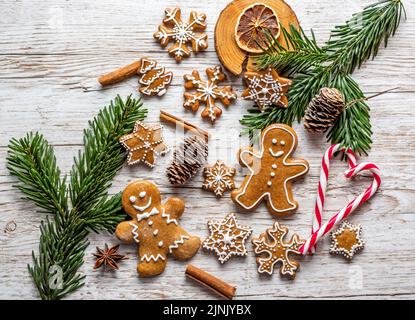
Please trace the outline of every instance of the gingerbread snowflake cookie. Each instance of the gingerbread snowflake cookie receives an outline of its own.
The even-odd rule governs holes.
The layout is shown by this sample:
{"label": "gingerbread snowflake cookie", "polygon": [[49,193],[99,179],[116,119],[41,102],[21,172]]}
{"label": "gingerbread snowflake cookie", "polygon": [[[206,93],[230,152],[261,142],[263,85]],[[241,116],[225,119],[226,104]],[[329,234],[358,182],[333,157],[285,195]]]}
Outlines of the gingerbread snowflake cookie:
{"label": "gingerbread snowflake cookie", "polygon": [[263,132],[261,138],[261,148],[258,152],[250,148],[244,148],[239,151],[239,160],[242,166],[246,166],[249,170],[249,174],[245,178],[240,188],[233,191],[232,196],[233,201],[247,210],[255,209],[264,199],[267,203],[268,210],[271,214],[277,216],[285,216],[298,209],[298,202],[293,198],[292,187],[292,182],[306,174],[309,170],[308,161],[291,157],[296,148],[298,140],[295,131],[289,126],[282,124],[275,124],[267,127]]}
{"label": "gingerbread snowflake cookie", "polygon": [[120,142],[128,152],[127,163],[131,165],[142,162],[153,168],[158,155],[163,155],[169,151],[169,147],[164,143],[163,132],[162,133],[163,127],[160,125],[150,127],[139,121],[137,121],[134,128],[133,133],[125,135],[120,138]]}
{"label": "gingerbread snowflake cookie", "polygon": [[222,114],[222,110],[215,103],[216,100],[220,100],[223,105],[227,107],[238,97],[231,86],[225,86],[221,87],[217,84],[226,80],[226,76],[223,72],[221,66],[214,66],[216,67],[206,69],[208,81],[203,81],[200,76],[199,72],[194,70],[191,75],[185,75],[184,77],[186,90],[194,90],[194,92],[185,92],[184,95],[185,99],[184,108],[189,109],[195,112],[199,109],[200,104],[204,104],[206,105],[201,115],[204,118],[209,118],[212,124],[215,122],[218,117]]}
{"label": "gingerbread snowflake cookie", "polygon": [[231,168],[226,166],[223,161],[219,160],[211,167],[205,167],[203,171],[204,176],[205,180],[202,186],[203,189],[214,192],[216,196],[221,197],[226,190],[231,190],[235,188],[234,177],[236,173],[236,168]]}
{"label": "gingerbread snowflake cookie", "polygon": [[207,35],[203,32],[206,28],[206,15],[203,13],[197,13],[196,11],[192,11],[188,22],[183,22],[181,16],[181,12],[180,8],[171,9],[169,8],[165,10],[165,17],[162,25],[159,26],[158,31],[154,34],[154,38],[158,40],[162,47],[166,47],[170,42],[174,42],[168,49],[169,54],[175,58],[178,63],[184,58],[189,57],[191,52],[187,45],[190,43],[194,53],[205,50],[208,46],[207,39]]}
{"label": "gingerbread snowflake cookie", "polygon": [[365,243],[362,237],[362,225],[353,225],[346,220],[342,222],[342,223],[339,229],[331,233],[331,244],[329,252],[332,254],[342,255],[346,258],[350,260],[354,257],[355,254],[363,250]]}
{"label": "gingerbread snowflake cookie", "polygon": [[209,221],[208,224],[210,235],[202,244],[203,248],[212,251],[216,253],[220,262],[224,263],[229,260],[233,256],[247,256],[247,251],[245,245],[245,241],[248,239],[252,232],[252,228],[245,226],[239,225],[234,214],[230,213],[221,221]]}
{"label": "gingerbread snowflake cookie", "polygon": [[275,106],[284,108],[288,108],[288,100],[286,95],[292,81],[288,79],[280,77],[274,69],[270,67],[267,70],[258,72],[246,72],[244,77],[247,87],[241,96],[245,99],[254,101],[262,112],[270,106]]}
{"label": "gingerbread snowflake cookie", "polygon": [[118,239],[126,243],[136,243],[139,247],[138,251],[139,259],[137,270],[140,276],[147,277],[158,275],[164,271],[167,263],[167,256],[170,254],[176,259],[183,261],[191,258],[196,254],[200,246],[200,237],[192,236],[183,229],[179,224],[179,219],[182,215],[184,211],[185,205],[183,200],[178,198],[170,198],[162,205],[159,190],[156,185],[151,182],[143,180],[139,180],[128,185],[122,194],[122,205],[124,210],[132,219],[121,223],[117,226],[115,233]]}
{"label": "gingerbread snowflake cookie", "polygon": [[261,257],[257,258],[258,270],[259,273],[266,273],[270,275],[273,275],[274,266],[277,262],[281,262],[280,271],[281,275],[289,276],[291,279],[295,278],[299,266],[298,262],[291,259],[289,254],[295,254],[299,255],[301,254],[299,250],[305,241],[301,240],[297,234],[293,235],[290,241],[286,242],[285,238],[288,233],[288,228],[282,226],[277,222],[275,222],[272,228],[268,229],[257,238],[252,240],[254,247],[254,252],[258,255],[264,255]]}

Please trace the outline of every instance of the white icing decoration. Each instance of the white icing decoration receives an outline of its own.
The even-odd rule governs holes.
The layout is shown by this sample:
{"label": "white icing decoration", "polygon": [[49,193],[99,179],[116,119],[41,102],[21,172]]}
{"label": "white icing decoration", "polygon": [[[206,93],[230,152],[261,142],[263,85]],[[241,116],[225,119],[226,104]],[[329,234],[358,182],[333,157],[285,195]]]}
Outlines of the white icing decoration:
{"label": "white icing decoration", "polygon": [[163,243],[164,245],[163,241],[160,241],[158,244],[159,249],[160,248],[163,247]]}
{"label": "white icing decoration", "polygon": [[166,218],[167,222],[167,224],[173,223],[177,225],[178,225],[178,221],[175,219],[170,218],[170,215],[167,213],[165,213],[164,207],[163,210],[161,217],[162,215],[162,218]]}
{"label": "white icing decoration", "polygon": [[271,174],[271,177],[275,177],[276,173],[275,175],[275,172],[271,172],[270,176]]}
{"label": "white icing decoration", "polygon": [[134,196],[130,196],[129,200],[130,200],[131,203],[134,203],[136,201],[136,197]]}
{"label": "white icing decoration", "polygon": [[184,241],[190,239],[188,236],[182,235],[180,239],[179,240],[175,240],[173,244],[169,246],[168,251],[169,249],[169,253],[172,253],[172,249],[176,249],[180,246],[179,245],[184,243]]}
{"label": "white icing decoration", "polygon": [[136,209],[138,211],[142,212],[149,208],[150,207],[152,202],[152,198],[150,197],[147,203],[143,206],[141,206],[133,205],[134,209]]}
{"label": "white icing decoration", "polygon": [[281,140],[280,144],[281,146],[285,146],[286,144],[284,140]]}
{"label": "white icing decoration", "polygon": [[149,220],[151,221],[148,221],[148,225],[151,226],[153,225],[153,221]]}
{"label": "white icing decoration", "polygon": [[141,220],[146,219],[153,215],[156,215],[160,212],[157,210],[158,209],[154,207],[150,212],[145,213],[141,214],[137,214],[136,217],[137,217],[137,221],[140,222]]}
{"label": "white icing decoration", "polygon": [[272,182],[270,181],[269,180],[267,184],[270,188],[272,186]]}
{"label": "white icing decoration", "polygon": [[[252,157],[258,158],[261,162],[264,152],[264,139],[269,131],[275,129],[275,127],[271,126],[265,130],[261,143],[261,151],[259,155],[257,155],[252,152],[248,150],[243,150],[240,155],[240,158],[244,165],[248,168],[250,172],[250,176],[242,191],[235,197],[235,201],[244,208],[248,210],[254,208],[261,202],[264,197],[268,197],[270,206],[272,207],[273,211],[281,213],[282,212],[290,211],[296,208],[296,204],[289,199],[288,195],[287,186],[287,182],[296,178],[304,174],[304,171],[297,174],[284,181],[284,189],[286,198],[291,206],[289,208],[282,210],[275,208],[271,200],[271,196],[270,192],[265,192],[261,195],[259,197],[256,202],[250,206],[246,206],[238,199],[243,195],[244,195],[253,177],[256,173],[249,165],[249,164],[244,161],[245,155],[247,153]],[[304,167],[306,172],[309,166],[303,163],[291,162],[290,163],[286,162],[287,157],[291,154],[293,150],[297,143],[297,139],[295,135],[289,130],[280,126],[279,129],[285,131],[291,135],[293,142],[289,151],[285,155],[283,159],[283,165],[290,166],[296,166],[300,165]],[[276,169],[277,165],[273,163],[272,168]]]}
{"label": "white icing decoration", "polygon": [[158,235],[159,230],[157,229],[153,231],[153,235],[156,236]]}
{"label": "white icing decoration", "polygon": [[277,139],[273,139],[272,142],[275,146],[277,143]]}
{"label": "white icing decoration", "polygon": [[278,158],[284,155],[284,151],[281,150],[275,153],[273,151],[270,147],[269,149],[269,152],[273,157]]}
{"label": "white icing decoration", "polygon": [[139,193],[139,197],[142,198],[144,198],[146,196],[146,192],[144,191],[143,191]]}
{"label": "white icing decoration", "polygon": [[149,262],[152,260],[155,262],[157,262],[159,259],[164,260],[165,260],[165,256],[164,258],[161,254],[159,254],[156,256],[152,255],[148,256],[149,255],[145,254],[141,257],[141,261],[144,262],[144,261]]}
{"label": "white icing decoration", "polygon": [[135,224],[131,222],[128,223],[133,227],[133,230],[131,231],[133,235],[134,239],[135,242],[138,243],[139,243],[139,238],[138,240],[139,235],[137,231],[138,231],[138,226]]}

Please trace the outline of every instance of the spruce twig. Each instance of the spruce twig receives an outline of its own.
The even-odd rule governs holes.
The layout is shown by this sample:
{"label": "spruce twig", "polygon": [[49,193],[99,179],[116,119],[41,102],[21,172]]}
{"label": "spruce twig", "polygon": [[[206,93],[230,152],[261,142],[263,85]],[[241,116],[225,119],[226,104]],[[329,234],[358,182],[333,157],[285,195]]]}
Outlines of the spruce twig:
{"label": "spruce twig", "polygon": [[362,12],[356,14],[343,25],[338,26],[332,31],[330,39],[323,47],[318,47],[313,31],[309,38],[301,29],[297,31],[294,27],[290,26],[290,32],[282,28],[287,49],[270,38],[268,47],[263,54],[257,60],[257,66],[262,69],[271,66],[294,77],[292,87],[288,93],[289,103],[289,108],[285,109],[270,108],[261,114],[258,110],[249,110],[247,115],[242,118],[241,123],[247,127],[242,133],[251,133],[257,130],[261,130],[270,124],[279,122],[291,125],[294,120],[301,121],[309,102],[324,87],[333,87],[338,89],[344,94],[346,103],[356,99],[363,100],[352,108],[347,109],[329,132],[327,138],[333,143],[340,143],[361,154],[367,154],[371,145],[371,135],[370,116],[364,95],[356,82],[348,76],[368,59],[375,57],[382,42],[387,46],[388,39],[395,34],[402,17],[406,17],[404,6],[400,0],[383,0],[364,8]]}
{"label": "spruce twig", "polygon": [[30,133],[20,140],[12,139],[9,145],[9,151],[7,160],[10,173],[18,178],[20,182],[17,187],[44,212],[55,215],[53,222],[47,217],[40,227],[41,233],[38,257],[33,253],[33,265],[28,267],[35,284],[42,299],[61,299],[82,286],[84,277],[77,272],[82,265],[85,250],[88,245],[87,236],[90,231],[112,231],[125,216],[121,209],[121,198],[119,194],[110,197],[107,193],[112,179],[121,167],[125,159],[125,153],[121,150],[118,140],[120,136],[132,131],[135,121],[145,119],[147,110],[142,108],[141,100],[135,100],[130,97],[124,102],[118,95],[110,106],[103,109],[84,132],[84,151],[79,153],[68,179],[65,177],[61,180],[53,149],[39,133]]}

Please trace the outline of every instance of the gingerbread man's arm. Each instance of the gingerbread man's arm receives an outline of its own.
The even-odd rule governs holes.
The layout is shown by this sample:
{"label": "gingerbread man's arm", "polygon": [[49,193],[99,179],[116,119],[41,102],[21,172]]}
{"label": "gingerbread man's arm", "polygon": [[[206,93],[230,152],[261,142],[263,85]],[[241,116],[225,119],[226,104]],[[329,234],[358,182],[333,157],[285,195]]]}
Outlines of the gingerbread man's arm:
{"label": "gingerbread man's arm", "polygon": [[293,159],[289,159],[287,162],[290,166],[290,172],[291,172],[293,176],[301,176],[305,174],[309,171],[309,166],[308,162],[302,159],[301,159],[291,158]]}
{"label": "gingerbread man's arm", "polygon": [[239,161],[241,166],[244,166],[249,168],[253,170],[254,169],[256,165],[260,163],[261,158],[254,150],[254,148],[250,147],[246,147],[241,149],[240,150],[238,156]]}
{"label": "gingerbread man's arm", "polygon": [[182,215],[185,209],[185,204],[183,200],[179,198],[170,198],[165,202],[164,207],[166,213],[170,215],[171,219],[179,219]]}
{"label": "gingerbread man's arm", "polygon": [[131,221],[125,221],[118,224],[118,225],[115,232],[116,237],[123,242],[127,244],[130,244],[138,241],[138,233],[135,235],[134,233],[136,228],[134,228],[134,223]]}

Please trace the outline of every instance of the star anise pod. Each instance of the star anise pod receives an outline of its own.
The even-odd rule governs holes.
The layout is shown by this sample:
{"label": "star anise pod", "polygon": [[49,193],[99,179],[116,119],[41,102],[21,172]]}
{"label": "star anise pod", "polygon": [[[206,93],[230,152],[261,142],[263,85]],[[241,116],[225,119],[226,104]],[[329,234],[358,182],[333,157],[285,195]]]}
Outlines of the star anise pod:
{"label": "star anise pod", "polygon": [[109,249],[107,244],[105,244],[105,249],[101,249],[98,247],[96,247],[97,251],[98,252],[93,254],[97,259],[94,266],[94,270],[100,268],[103,264],[105,272],[107,270],[107,266],[111,268],[113,270],[118,270],[118,267],[117,262],[126,259],[125,255],[118,254],[117,252],[119,248],[119,245],[110,248]]}

